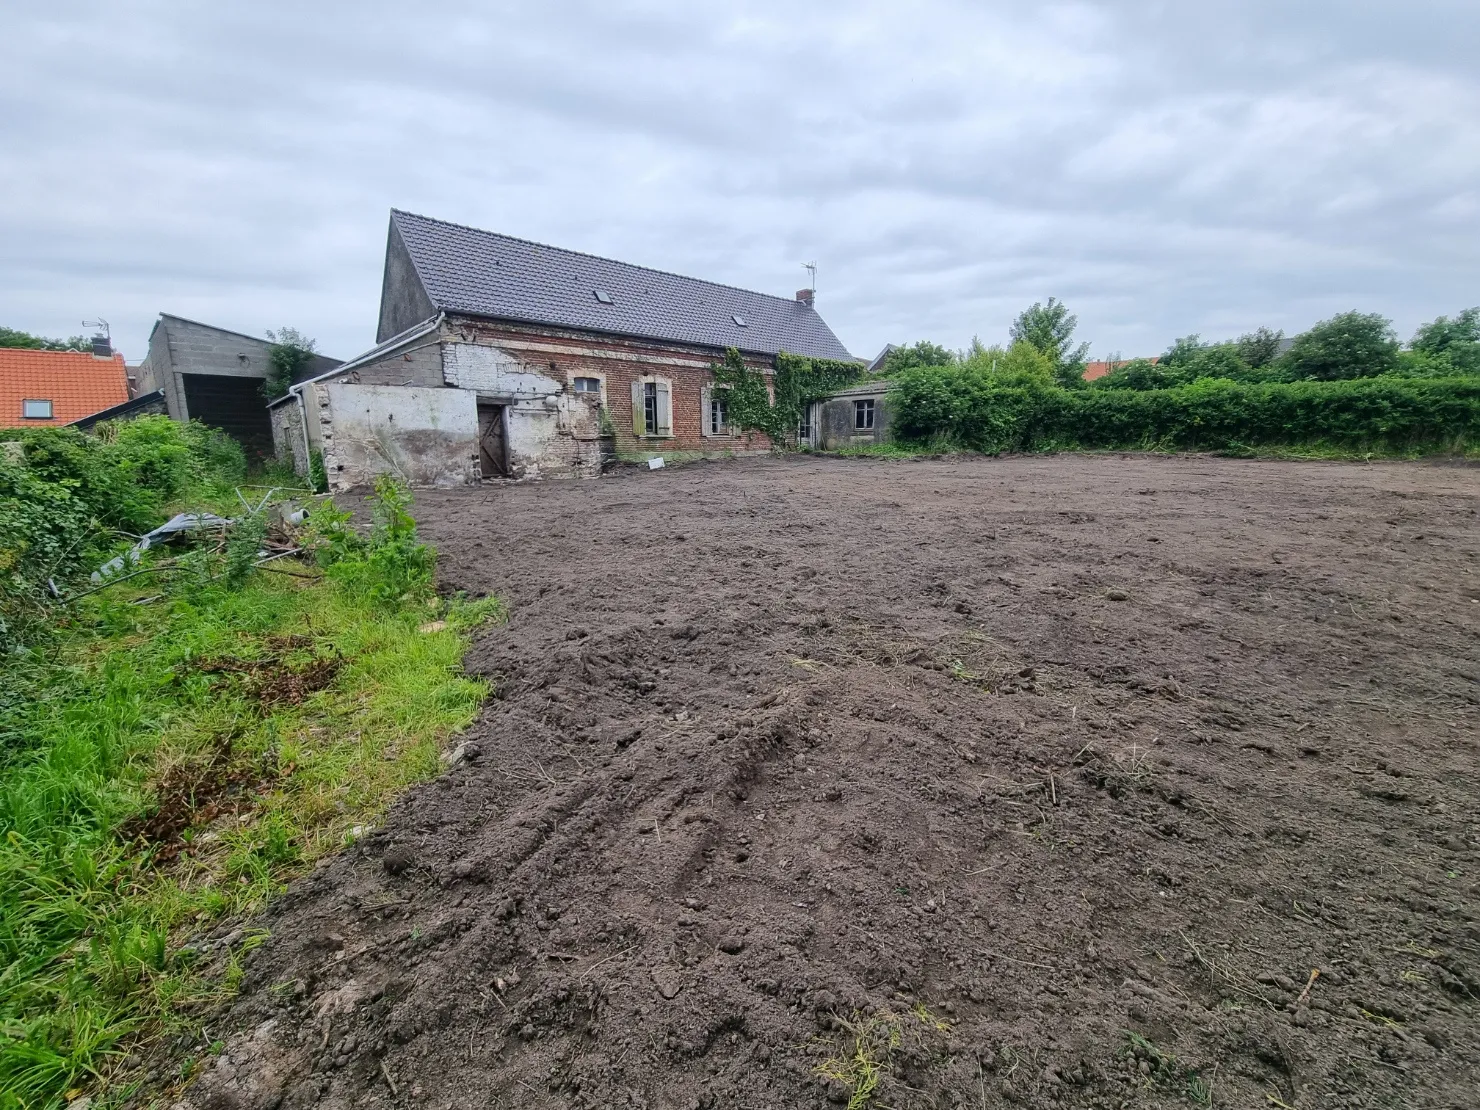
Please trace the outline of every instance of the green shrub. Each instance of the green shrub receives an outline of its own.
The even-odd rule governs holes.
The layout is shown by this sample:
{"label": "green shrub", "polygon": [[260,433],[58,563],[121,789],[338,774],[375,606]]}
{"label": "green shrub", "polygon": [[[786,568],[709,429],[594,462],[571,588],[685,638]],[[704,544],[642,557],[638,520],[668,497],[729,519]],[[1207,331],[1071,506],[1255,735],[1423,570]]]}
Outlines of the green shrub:
{"label": "green shrub", "polygon": [[1234,343],[1239,358],[1251,368],[1256,369],[1268,366],[1278,358],[1284,337],[1283,331],[1260,327],[1253,332],[1242,335]]}
{"label": "green shrub", "polygon": [[268,351],[268,373],[263,383],[263,394],[269,399],[285,396],[293,383],[302,376],[314,358],[317,343],[291,327],[283,327],[276,331],[268,330],[267,335],[271,342]]}
{"label": "green shrub", "polygon": [[1441,370],[1446,368],[1457,374],[1480,374],[1480,306],[1462,310],[1452,319],[1442,316],[1419,328],[1411,344],[1411,353],[1424,364]]}
{"label": "green shrub", "polygon": [[988,452],[1066,448],[1148,448],[1222,450],[1253,446],[1323,444],[1349,449],[1398,451],[1462,449],[1480,433],[1480,379],[1407,380],[1394,377],[1331,382],[1243,383],[1205,377],[1175,388],[1144,390],[1091,389],[1070,391],[1037,385],[1006,384],[960,367],[920,368],[901,376],[891,396],[894,432],[905,442],[941,441]]}
{"label": "green shrub", "polygon": [[906,370],[921,366],[937,366],[948,365],[955,361],[955,355],[951,350],[927,340],[921,340],[912,345],[896,346],[886,354],[882,368],[882,376],[887,378],[896,376]]}
{"label": "green shrub", "polygon": [[403,600],[431,596],[436,551],[418,539],[415,522],[407,510],[412,500],[404,486],[387,474],[376,479],[372,529],[368,539],[362,538],[351,526],[352,515],[328,500],[311,511],[305,542],[329,577],[351,596],[381,604],[395,605]]}
{"label": "green shrub", "polygon": [[1379,376],[1397,369],[1400,348],[1389,321],[1380,315],[1349,312],[1318,323],[1308,331],[1296,337],[1290,349],[1274,364],[1287,380],[1340,380]]}
{"label": "green shrub", "polygon": [[[328,482],[327,471],[322,450],[315,449],[310,453],[309,462],[309,481],[314,492],[319,493],[328,492]],[[603,419],[607,419],[605,407],[602,411]]]}
{"label": "green shrub", "polygon": [[1154,363],[1147,359],[1136,359],[1119,366],[1106,375],[1090,383],[1094,389],[1125,390],[1146,390],[1170,388],[1185,384],[1193,377],[1186,364]]}
{"label": "green shrub", "polygon": [[1000,346],[984,347],[976,339],[962,363],[963,370],[992,374],[1001,383],[1053,385],[1059,369],[1052,358],[1025,340],[1017,340],[1005,349]]}

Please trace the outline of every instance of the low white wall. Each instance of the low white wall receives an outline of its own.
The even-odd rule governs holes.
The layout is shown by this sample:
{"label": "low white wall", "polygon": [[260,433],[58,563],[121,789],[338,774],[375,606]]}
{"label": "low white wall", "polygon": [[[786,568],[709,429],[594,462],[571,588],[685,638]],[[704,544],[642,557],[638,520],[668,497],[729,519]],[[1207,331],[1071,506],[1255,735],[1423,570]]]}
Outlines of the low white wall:
{"label": "low white wall", "polygon": [[320,383],[319,388],[327,399],[328,421],[324,424],[323,448],[330,489],[340,490],[371,483],[378,474],[391,473],[413,486],[456,486],[477,482],[478,450],[477,394],[467,389]]}

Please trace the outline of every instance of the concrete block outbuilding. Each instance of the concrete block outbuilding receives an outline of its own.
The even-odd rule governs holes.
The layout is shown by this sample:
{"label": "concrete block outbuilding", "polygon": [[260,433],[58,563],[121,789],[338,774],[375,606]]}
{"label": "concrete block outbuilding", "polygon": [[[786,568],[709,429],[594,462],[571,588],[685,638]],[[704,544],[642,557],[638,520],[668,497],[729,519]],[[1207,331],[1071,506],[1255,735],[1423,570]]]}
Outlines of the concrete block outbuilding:
{"label": "concrete block outbuilding", "polygon": [[890,386],[888,380],[861,383],[838,391],[826,399],[813,402],[808,408],[802,438],[804,445],[817,449],[826,450],[882,444],[888,441],[890,420],[888,393]]}
{"label": "concrete block outbuilding", "polygon": [[[262,385],[269,372],[268,353],[271,341],[165,313],[160,315],[150,334],[148,353],[136,370],[137,392],[162,391],[169,416],[179,421],[195,419],[224,430],[244,445],[250,458],[264,458],[273,455],[273,432]],[[319,375],[341,364],[339,360],[316,354],[301,377]]]}

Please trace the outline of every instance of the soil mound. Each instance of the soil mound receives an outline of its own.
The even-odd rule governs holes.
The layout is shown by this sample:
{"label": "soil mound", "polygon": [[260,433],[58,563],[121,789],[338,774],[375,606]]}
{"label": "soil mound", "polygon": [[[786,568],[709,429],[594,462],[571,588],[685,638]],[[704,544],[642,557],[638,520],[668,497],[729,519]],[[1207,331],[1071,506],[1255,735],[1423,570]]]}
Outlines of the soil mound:
{"label": "soil mound", "polygon": [[440,778],[412,792],[373,834],[296,885],[267,915],[272,938],[250,955],[242,994],[213,1031],[228,1047],[184,1098],[201,1110],[371,1106],[773,1107],[1472,1106],[1480,1075],[1480,939],[1475,806],[1480,474],[1438,468],[1085,456],[902,464],[804,460],[697,466],[603,480],[421,495],[416,513],[442,554],[446,585],[506,597],[513,617],[476,646],[470,665],[495,679],[497,693]]}

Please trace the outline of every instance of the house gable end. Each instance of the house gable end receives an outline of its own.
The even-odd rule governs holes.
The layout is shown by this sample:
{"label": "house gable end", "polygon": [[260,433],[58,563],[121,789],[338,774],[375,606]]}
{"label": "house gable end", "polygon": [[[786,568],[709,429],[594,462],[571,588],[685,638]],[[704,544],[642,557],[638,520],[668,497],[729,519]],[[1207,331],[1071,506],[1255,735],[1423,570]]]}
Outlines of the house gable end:
{"label": "house gable end", "polygon": [[407,248],[394,217],[389,226],[380,308],[376,338],[378,345],[436,314],[436,310]]}

